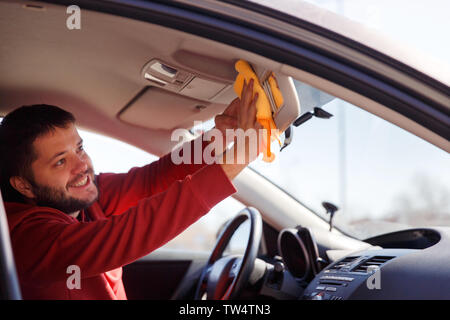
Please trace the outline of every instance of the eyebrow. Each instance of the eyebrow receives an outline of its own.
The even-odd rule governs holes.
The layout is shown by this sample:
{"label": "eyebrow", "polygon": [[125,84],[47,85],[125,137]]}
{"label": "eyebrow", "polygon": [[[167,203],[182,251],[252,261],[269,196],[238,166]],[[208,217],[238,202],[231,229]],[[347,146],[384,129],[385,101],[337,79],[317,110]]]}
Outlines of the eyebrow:
{"label": "eyebrow", "polygon": [[[61,151],[63,152],[58,152],[58,153],[52,156],[48,162],[49,163],[51,162],[56,158],[66,153],[68,151]],[[80,139],[80,140],[77,145],[78,146],[82,145],[83,141],[83,139]]]}

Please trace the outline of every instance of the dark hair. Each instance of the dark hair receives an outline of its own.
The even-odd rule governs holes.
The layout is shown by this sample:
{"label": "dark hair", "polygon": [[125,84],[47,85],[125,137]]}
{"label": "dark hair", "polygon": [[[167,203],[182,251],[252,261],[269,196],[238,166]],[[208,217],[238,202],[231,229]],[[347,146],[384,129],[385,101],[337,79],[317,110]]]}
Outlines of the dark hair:
{"label": "dark hair", "polygon": [[12,187],[9,181],[12,176],[21,176],[28,179],[33,179],[31,168],[32,161],[36,160],[37,156],[33,148],[33,143],[35,139],[52,131],[57,127],[61,128],[65,128],[70,124],[75,122],[75,117],[70,113],[56,106],[42,104],[40,105],[22,106],[7,114],[0,124],[0,187],[4,201],[13,202],[23,202],[24,199],[22,195]]}

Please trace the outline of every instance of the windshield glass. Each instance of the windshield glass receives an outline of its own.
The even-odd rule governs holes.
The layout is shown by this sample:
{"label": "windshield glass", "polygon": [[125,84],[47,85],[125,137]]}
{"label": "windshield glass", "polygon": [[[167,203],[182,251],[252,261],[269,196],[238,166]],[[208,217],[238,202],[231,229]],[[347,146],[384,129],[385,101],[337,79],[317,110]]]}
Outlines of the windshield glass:
{"label": "windshield glass", "polygon": [[[277,159],[271,163],[256,161],[251,164],[252,168],[289,193],[307,207],[328,221],[322,202],[326,201],[337,205],[339,209],[333,219],[335,226],[352,236],[362,239],[388,232],[415,226],[450,226],[450,160],[447,153],[414,135],[362,109],[337,98],[325,102],[322,109],[334,115],[329,120],[314,117],[297,127],[293,127],[293,142],[280,152],[276,144],[272,144]],[[305,85],[294,80],[301,103]],[[323,101],[324,93],[315,95],[318,101]]]}

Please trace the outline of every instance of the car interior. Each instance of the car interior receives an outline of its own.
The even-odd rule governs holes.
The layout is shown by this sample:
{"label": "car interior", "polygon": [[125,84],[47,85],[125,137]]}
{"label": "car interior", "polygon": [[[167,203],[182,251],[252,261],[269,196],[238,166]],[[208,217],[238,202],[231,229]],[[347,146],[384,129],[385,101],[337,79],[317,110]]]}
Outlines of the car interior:
{"label": "car interior", "polygon": [[[304,115],[320,115],[320,104],[313,99],[315,90],[347,101],[410,132],[444,150],[450,151],[449,142],[442,129],[425,125],[394,108],[387,98],[381,102],[359,90],[352,90],[345,77],[325,77],[306,65],[302,68],[283,59],[278,60],[267,54],[271,49],[258,49],[258,43],[222,41],[218,38],[203,36],[177,24],[176,10],[187,10],[188,4],[171,7],[173,16],[163,12],[161,3],[125,7],[83,3],[81,11],[81,30],[69,30],[66,25],[68,3],[55,1],[44,2],[7,0],[0,3],[0,118],[18,106],[42,103],[60,106],[76,115],[78,127],[128,143],[157,156],[164,156],[179,143],[170,138],[175,129],[191,129],[196,121],[206,122],[222,112],[236,96],[233,87],[236,77],[235,62],[241,59],[249,62],[257,70],[273,70],[282,86],[285,103],[274,118],[278,128],[284,132]],[[248,167],[233,182],[238,191],[234,197],[247,206],[222,228],[212,252],[185,251],[160,249],[125,267],[123,279],[129,299],[239,299],[336,300],[359,299],[449,299],[450,227],[408,229],[372,237],[363,241],[352,237],[337,228],[330,229],[330,222],[320,217],[268,180]],[[393,65],[386,64],[382,67],[391,78],[404,77],[405,92],[410,92],[410,88],[427,88],[427,95],[435,97],[435,103],[442,106],[449,101],[448,96],[424,82],[404,75]],[[243,255],[226,254],[225,250],[235,230],[246,221],[249,225],[249,234]],[[376,69],[383,63],[369,54],[341,44],[335,44],[335,51]],[[316,53],[326,37],[317,33],[309,45],[311,49],[316,40]],[[6,220],[2,219],[2,245],[8,250],[8,240],[4,231]],[[292,78],[306,85],[298,92],[292,84]],[[197,8],[188,12],[193,18],[206,12]],[[235,40],[245,26],[235,24]],[[381,274],[382,290],[377,290],[377,276]],[[349,22],[332,17],[343,25],[352,26]],[[333,204],[327,209],[334,214]],[[14,274],[9,264],[9,275]]]}

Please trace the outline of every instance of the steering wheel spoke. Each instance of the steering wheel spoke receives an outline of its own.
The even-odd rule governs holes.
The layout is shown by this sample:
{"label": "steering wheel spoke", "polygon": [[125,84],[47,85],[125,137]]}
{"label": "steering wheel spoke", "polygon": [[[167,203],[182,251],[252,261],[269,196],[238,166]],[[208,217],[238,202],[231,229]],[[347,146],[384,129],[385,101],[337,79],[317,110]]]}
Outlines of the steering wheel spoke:
{"label": "steering wheel spoke", "polygon": [[[242,210],[235,218],[228,223],[218,239],[214,248],[203,271],[196,289],[195,299],[200,299],[205,298],[205,292],[207,299],[222,300],[232,299],[238,296],[249,279],[254,266],[261,240],[262,232],[262,222],[260,214],[255,208],[247,207]],[[231,255],[223,257],[224,251],[234,233],[241,224],[246,220],[250,220],[250,230],[246,249],[243,256]]]}
{"label": "steering wheel spoke", "polygon": [[235,258],[231,267],[229,271],[229,277],[234,279],[235,278],[236,278],[240,269],[242,261],[240,258]]}

